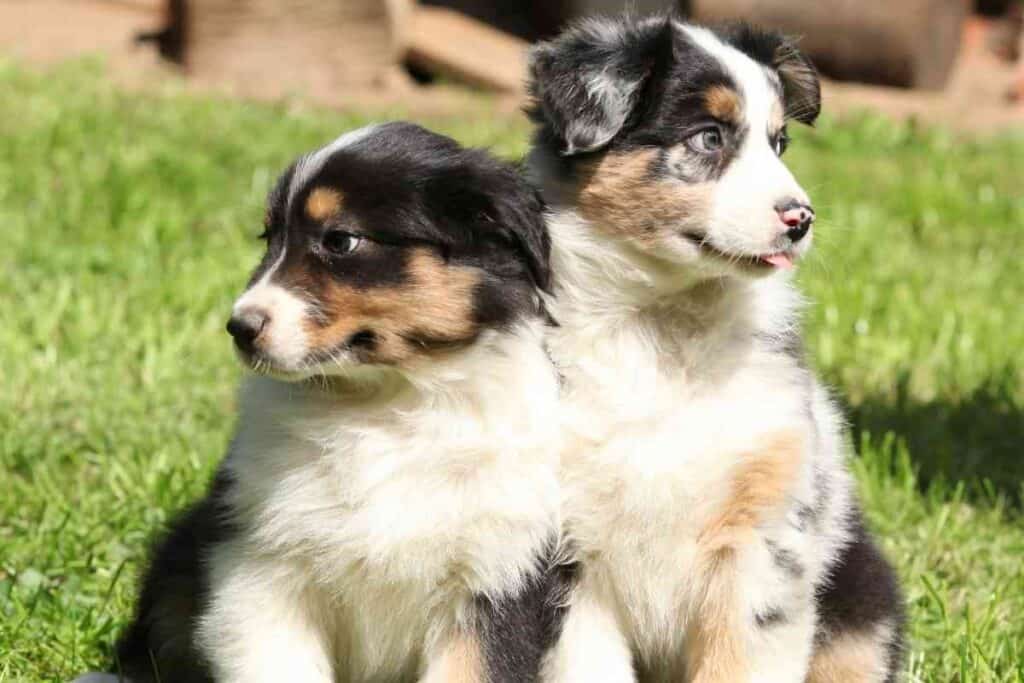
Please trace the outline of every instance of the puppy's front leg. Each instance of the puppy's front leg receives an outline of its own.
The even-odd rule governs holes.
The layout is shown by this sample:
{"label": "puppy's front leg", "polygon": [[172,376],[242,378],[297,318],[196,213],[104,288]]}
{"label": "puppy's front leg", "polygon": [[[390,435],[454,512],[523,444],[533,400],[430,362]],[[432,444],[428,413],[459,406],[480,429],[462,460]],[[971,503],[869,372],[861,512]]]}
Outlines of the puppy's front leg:
{"label": "puppy's front leg", "polygon": [[[810,589],[806,591],[804,605],[786,618],[791,622],[771,624],[771,615],[758,616],[749,582],[774,583],[775,579],[763,565],[754,560],[763,546],[762,525],[783,514],[788,494],[798,476],[806,450],[804,436],[797,432],[783,432],[765,438],[762,448],[740,455],[732,475],[730,490],[721,505],[704,526],[697,543],[698,559],[694,580],[696,588],[686,636],[686,655],[688,678],[691,683],[724,683],[773,681],[799,683],[805,675],[814,623]],[[781,670],[775,665],[781,660],[793,662]],[[780,646],[784,646],[785,654],[779,653]]]}
{"label": "puppy's front leg", "polygon": [[459,633],[445,640],[435,652],[428,655],[427,669],[424,675],[419,679],[419,683],[486,683],[488,679],[485,668],[483,652],[476,637],[467,633]]}
{"label": "puppy's front leg", "polygon": [[[771,569],[752,561],[750,551],[720,558],[711,575],[706,578],[702,599],[698,609],[692,616],[687,635],[687,658],[688,680],[693,683],[803,683],[807,673],[815,627],[812,591],[809,587],[803,600],[787,599],[784,608],[759,609],[749,598],[764,593],[764,586],[750,585],[759,581],[769,585],[776,581]],[[740,576],[738,572],[748,572],[753,569],[751,573]]]}
{"label": "puppy's front leg", "polygon": [[589,590],[585,579],[574,591],[557,643],[546,658],[541,679],[545,683],[635,683],[636,676],[633,670],[631,650],[611,608],[602,602],[597,594]]}
{"label": "puppy's front leg", "polygon": [[299,683],[332,683],[333,676],[327,636],[328,632],[325,606],[313,593],[308,583],[308,572],[303,572],[281,559],[253,556],[236,544],[223,546],[215,550],[210,560],[210,602],[200,619],[196,643],[209,661],[216,681],[226,683],[294,682]]}

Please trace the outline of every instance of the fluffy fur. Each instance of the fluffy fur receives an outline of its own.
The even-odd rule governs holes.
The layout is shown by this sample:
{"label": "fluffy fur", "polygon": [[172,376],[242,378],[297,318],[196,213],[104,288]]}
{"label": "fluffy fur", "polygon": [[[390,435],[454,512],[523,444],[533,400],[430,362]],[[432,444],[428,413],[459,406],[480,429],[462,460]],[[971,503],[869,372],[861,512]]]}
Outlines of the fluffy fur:
{"label": "fluffy fur", "polygon": [[786,146],[786,119],[813,122],[820,106],[817,79],[808,61],[784,38],[738,26],[714,31],[665,18],[639,19],[589,20],[533,50],[530,83],[538,129],[528,165],[549,200],[556,291],[549,308],[560,325],[549,333],[549,347],[564,379],[563,414],[568,441],[561,465],[566,536],[580,569],[560,639],[546,660],[544,677],[550,682],[617,681],[892,681],[900,668],[902,608],[893,573],[864,530],[845,466],[842,420],[829,396],[805,366],[798,329],[800,302],[786,271],[810,247],[813,216],[808,198],[780,158]]}
{"label": "fluffy fur", "polygon": [[266,255],[237,304],[229,327],[244,362],[258,372],[241,388],[238,432],[207,496],[177,521],[155,550],[142,587],[136,618],[119,643],[117,667],[133,681],[324,681],[518,682],[535,679],[543,651],[558,624],[548,601],[558,577],[548,571],[558,527],[556,376],[541,344],[546,319],[537,293],[547,285],[548,246],[539,197],[513,170],[488,156],[409,124],[388,124],[359,130],[302,159],[286,172],[269,198]]}

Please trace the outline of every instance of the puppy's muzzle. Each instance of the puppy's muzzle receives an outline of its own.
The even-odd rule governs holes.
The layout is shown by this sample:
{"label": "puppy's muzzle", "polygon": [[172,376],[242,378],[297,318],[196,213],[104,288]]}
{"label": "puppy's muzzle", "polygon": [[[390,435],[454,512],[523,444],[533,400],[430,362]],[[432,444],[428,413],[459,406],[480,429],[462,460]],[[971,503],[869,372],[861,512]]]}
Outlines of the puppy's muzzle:
{"label": "puppy's muzzle", "polygon": [[227,324],[226,329],[233,338],[238,349],[248,354],[254,353],[258,339],[265,329],[269,321],[269,315],[260,309],[248,308],[234,312]]}

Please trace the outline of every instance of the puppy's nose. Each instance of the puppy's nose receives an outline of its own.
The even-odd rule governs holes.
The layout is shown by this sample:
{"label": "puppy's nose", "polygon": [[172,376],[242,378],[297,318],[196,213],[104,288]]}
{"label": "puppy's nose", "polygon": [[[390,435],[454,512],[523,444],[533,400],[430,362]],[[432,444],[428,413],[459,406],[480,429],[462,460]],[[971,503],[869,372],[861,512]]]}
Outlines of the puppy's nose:
{"label": "puppy's nose", "polygon": [[233,313],[225,328],[233,338],[239,349],[248,352],[253,351],[256,340],[267,324],[269,317],[266,313],[258,309],[246,308]]}
{"label": "puppy's nose", "polygon": [[789,199],[776,205],[776,210],[781,222],[789,228],[785,233],[793,243],[799,242],[810,230],[815,218],[814,212],[811,206],[807,204],[794,199]]}

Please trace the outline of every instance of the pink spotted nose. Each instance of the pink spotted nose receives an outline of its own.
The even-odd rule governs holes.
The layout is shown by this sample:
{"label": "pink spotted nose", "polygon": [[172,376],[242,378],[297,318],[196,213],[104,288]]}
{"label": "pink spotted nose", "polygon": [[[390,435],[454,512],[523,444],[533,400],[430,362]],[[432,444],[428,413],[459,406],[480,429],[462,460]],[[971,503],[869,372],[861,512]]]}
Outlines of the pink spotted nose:
{"label": "pink spotted nose", "polygon": [[788,228],[785,233],[794,244],[805,237],[810,230],[815,218],[815,214],[811,206],[796,200],[788,200],[775,207],[781,222]]}

